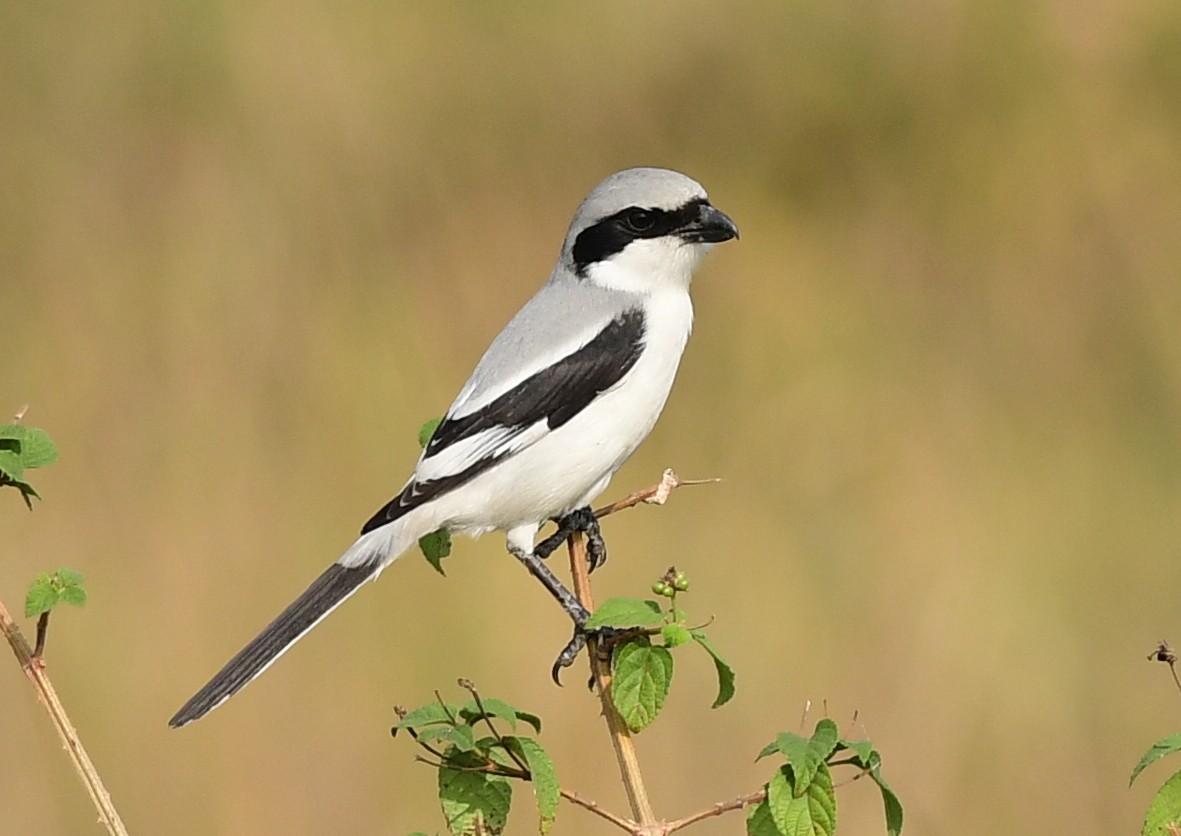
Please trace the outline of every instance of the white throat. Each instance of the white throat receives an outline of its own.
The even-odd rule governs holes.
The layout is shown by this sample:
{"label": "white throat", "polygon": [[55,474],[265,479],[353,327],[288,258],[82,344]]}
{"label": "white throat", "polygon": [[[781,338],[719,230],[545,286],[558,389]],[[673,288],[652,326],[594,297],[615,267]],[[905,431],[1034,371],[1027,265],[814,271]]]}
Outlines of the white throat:
{"label": "white throat", "polygon": [[603,261],[590,265],[586,271],[586,279],[599,286],[611,289],[643,293],[653,293],[664,290],[688,290],[694,270],[703,256],[713,246],[709,244],[689,244],[673,237],[632,241],[622,251]]}

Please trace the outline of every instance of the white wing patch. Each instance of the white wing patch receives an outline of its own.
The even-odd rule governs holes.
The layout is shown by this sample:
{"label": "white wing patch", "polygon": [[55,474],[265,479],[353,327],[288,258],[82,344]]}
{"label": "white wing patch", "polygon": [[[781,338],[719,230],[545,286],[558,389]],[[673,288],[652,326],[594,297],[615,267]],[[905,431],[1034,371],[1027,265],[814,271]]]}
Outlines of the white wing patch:
{"label": "white wing patch", "polygon": [[530,425],[521,427],[509,427],[499,426],[483,430],[453,443],[432,453],[430,457],[420,459],[414,472],[414,481],[419,483],[438,480],[464,472],[478,463],[508,455],[530,446],[549,432],[547,422],[543,419]]}

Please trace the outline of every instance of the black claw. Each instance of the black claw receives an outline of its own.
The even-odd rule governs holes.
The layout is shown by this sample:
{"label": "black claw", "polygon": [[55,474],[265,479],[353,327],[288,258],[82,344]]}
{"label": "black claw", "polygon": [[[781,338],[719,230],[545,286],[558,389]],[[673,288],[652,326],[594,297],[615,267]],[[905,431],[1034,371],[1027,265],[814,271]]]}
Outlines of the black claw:
{"label": "black claw", "polygon": [[576,627],[572,638],[559,654],[551,669],[551,676],[556,685],[561,686],[560,673],[562,669],[571,666],[587,642],[588,632],[580,627]]}
{"label": "black claw", "polygon": [[602,536],[597,520],[587,532],[587,549],[588,573],[593,572],[607,562],[607,552],[605,542]]}
{"label": "black claw", "polygon": [[572,665],[590,637],[597,638],[597,651],[609,659],[616,646],[643,632],[640,628],[620,628],[606,627],[589,630],[576,625],[573,637],[559,654],[551,669],[551,677],[556,684],[561,686],[560,675],[561,670]]}

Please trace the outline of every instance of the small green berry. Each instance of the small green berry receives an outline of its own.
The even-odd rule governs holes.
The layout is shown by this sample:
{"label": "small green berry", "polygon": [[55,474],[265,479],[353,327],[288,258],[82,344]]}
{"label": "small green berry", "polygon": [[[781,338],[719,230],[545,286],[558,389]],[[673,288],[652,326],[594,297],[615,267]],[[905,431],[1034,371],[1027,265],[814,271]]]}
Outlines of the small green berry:
{"label": "small green berry", "polygon": [[673,583],[675,590],[682,592],[687,591],[689,587],[689,582],[686,576],[682,571],[675,576]]}
{"label": "small green berry", "polygon": [[651,589],[654,594],[662,596],[667,596],[670,588],[668,584],[663,581],[657,581],[652,585]]}

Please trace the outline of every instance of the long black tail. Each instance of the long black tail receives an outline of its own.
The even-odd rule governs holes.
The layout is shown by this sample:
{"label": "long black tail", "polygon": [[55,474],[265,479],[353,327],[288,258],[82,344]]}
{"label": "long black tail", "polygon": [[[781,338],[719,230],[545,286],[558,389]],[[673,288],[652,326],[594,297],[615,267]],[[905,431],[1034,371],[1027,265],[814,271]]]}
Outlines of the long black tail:
{"label": "long black tail", "polygon": [[376,566],[347,567],[335,562],[324,572],[290,605],[241,651],[235,656],[170,719],[169,726],[178,728],[207,714],[237,692],[266,669],[296,641],[354,592],[365,581],[375,576]]}

